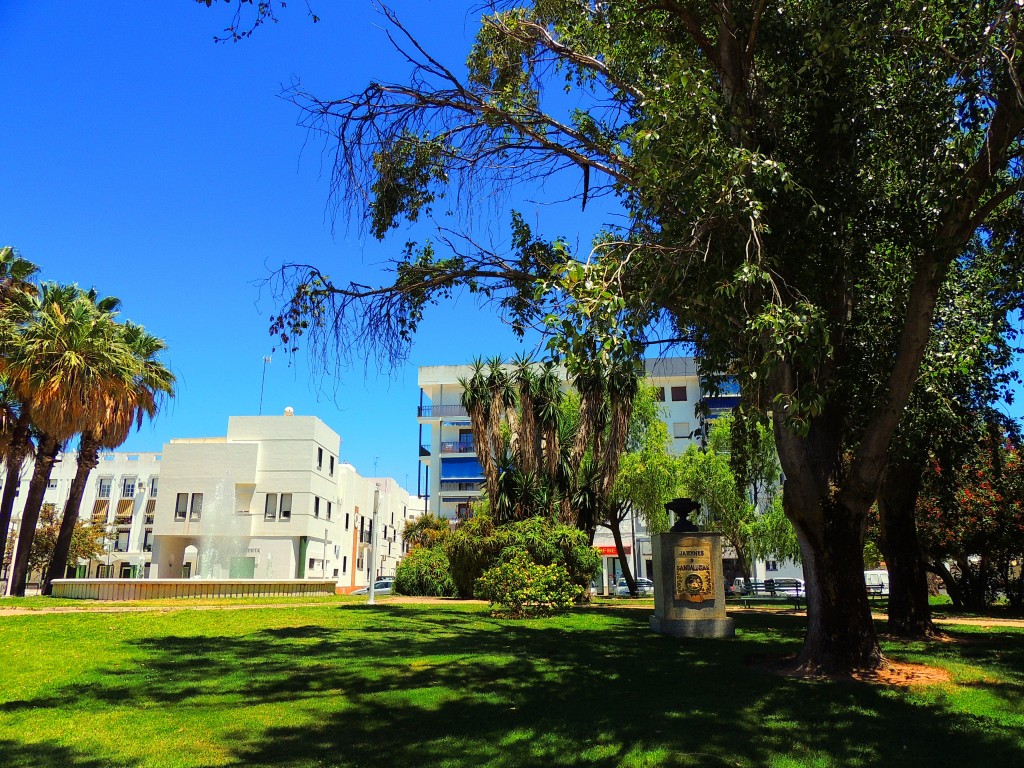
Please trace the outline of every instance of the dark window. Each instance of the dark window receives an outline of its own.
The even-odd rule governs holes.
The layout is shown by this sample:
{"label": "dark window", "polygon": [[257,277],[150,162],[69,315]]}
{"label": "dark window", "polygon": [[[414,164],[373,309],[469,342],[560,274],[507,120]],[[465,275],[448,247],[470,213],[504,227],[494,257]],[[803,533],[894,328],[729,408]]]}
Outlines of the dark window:
{"label": "dark window", "polygon": [[350,526],[350,517],[349,513],[345,513],[345,530],[349,530]]}
{"label": "dark window", "polygon": [[310,557],[308,567],[310,570],[314,569],[315,564],[316,560]]}
{"label": "dark window", "polygon": [[343,556],[342,570],[343,572],[347,572],[347,556]]}
{"label": "dark window", "polygon": [[317,452],[317,469],[322,469],[323,463],[323,449],[318,447]]}
{"label": "dark window", "polygon": [[319,518],[320,514],[320,497],[314,497],[314,518]]}
{"label": "dark window", "polygon": [[265,511],[265,519],[269,520],[273,520],[276,518],[277,508],[277,494],[271,493],[266,494]]}
{"label": "dark window", "polygon": [[329,473],[333,478],[334,473],[335,463],[335,459],[332,455],[329,458]]}
{"label": "dark window", "polygon": [[671,388],[671,393],[672,401],[687,401],[687,388],[684,386],[675,386]]}
{"label": "dark window", "polygon": [[331,520],[332,516],[332,502],[328,501],[327,504],[326,514],[326,518],[327,520]]}
{"label": "dark window", "polygon": [[193,493],[191,498],[190,519],[193,520],[197,520],[201,519],[203,500],[203,493]]}
{"label": "dark window", "polygon": [[285,494],[281,494],[280,515],[281,520],[290,520],[292,509],[292,493],[287,493]]}
{"label": "dark window", "polygon": [[186,518],[189,497],[187,493],[178,493],[176,497],[175,520],[185,520]]}
{"label": "dark window", "polygon": [[657,401],[661,402],[665,402],[665,391],[664,387],[657,387],[655,393]]}

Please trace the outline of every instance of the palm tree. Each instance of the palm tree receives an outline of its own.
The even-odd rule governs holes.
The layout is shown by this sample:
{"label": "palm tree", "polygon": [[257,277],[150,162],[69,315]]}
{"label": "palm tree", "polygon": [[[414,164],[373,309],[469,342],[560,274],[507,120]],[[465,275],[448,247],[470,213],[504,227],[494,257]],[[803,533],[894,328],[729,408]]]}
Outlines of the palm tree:
{"label": "palm tree", "polygon": [[[0,503],[0,553],[5,552],[12,511],[22,469],[27,452],[29,425],[28,419],[13,396],[6,379],[0,379],[0,456],[5,461],[6,477]],[[8,340],[12,338],[19,319],[24,316],[26,302],[37,293],[36,287],[29,281],[39,271],[36,265],[20,257],[14,248],[6,246],[0,249],[0,358],[6,354]]]}
{"label": "palm tree", "polygon": [[117,300],[97,302],[95,295],[83,292],[78,286],[44,283],[30,313],[18,327],[6,355],[0,361],[0,370],[6,375],[12,390],[22,405],[22,413],[40,433],[36,464],[23,512],[19,538],[11,571],[9,594],[20,596],[24,594],[32,541],[50,470],[62,444],[94,421],[96,404],[93,392],[107,388],[128,387],[131,383],[125,347],[119,343],[111,311]]}
{"label": "palm tree", "polygon": [[173,397],[175,377],[157,358],[167,347],[163,340],[147,332],[144,327],[130,322],[118,326],[119,342],[124,344],[130,354],[123,362],[130,365],[130,386],[122,386],[123,379],[120,375],[97,381],[103,387],[92,393],[97,407],[93,411],[94,421],[81,431],[76,473],[64,509],[52,559],[41,586],[42,594],[51,594],[53,579],[63,577],[84,492],[91,470],[97,466],[99,449],[117,449],[127,438],[133,425],[138,429],[145,418],[154,418],[164,398]]}

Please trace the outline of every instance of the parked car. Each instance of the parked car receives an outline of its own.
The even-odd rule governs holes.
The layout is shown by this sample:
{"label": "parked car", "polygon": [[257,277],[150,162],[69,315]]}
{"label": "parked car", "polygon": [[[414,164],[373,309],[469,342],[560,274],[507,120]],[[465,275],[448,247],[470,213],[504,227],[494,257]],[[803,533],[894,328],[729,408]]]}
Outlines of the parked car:
{"label": "parked car", "polygon": [[[654,583],[650,579],[642,578],[638,578],[635,580],[637,591],[637,595],[641,597],[646,597],[653,596],[654,592]],[[630,592],[625,578],[623,577],[618,580],[615,593],[617,597],[630,597]]]}
{"label": "parked car", "polygon": [[[394,577],[385,577],[374,582],[374,595],[389,595],[393,593],[393,589]],[[363,587],[352,592],[353,595],[368,595],[368,587]]]}

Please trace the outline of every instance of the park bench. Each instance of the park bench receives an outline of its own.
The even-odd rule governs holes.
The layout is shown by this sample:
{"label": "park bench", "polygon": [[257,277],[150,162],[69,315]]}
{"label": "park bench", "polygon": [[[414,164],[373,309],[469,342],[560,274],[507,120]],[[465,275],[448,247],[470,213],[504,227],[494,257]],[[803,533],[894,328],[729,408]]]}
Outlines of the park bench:
{"label": "park bench", "polygon": [[766,582],[751,581],[748,591],[740,597],[742,605],[747,608],[762,604],[792,605],[799,611],[806,603],[804,591],[799,583],[781,582],[777,583],[770,580]]}

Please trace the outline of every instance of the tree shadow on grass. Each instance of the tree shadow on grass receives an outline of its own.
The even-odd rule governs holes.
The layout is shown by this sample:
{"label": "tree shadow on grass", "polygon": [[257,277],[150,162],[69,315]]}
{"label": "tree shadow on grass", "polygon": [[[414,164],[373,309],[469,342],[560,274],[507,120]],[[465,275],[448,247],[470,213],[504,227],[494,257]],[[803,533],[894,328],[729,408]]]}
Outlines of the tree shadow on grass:
{"label": "tree shadow on grass", "polygon": [[[984,717],[966,718],[953,708],[925,703],[901,693],[856,683],[796,681],[762,673],[745,665],[748,658],[796,652],[805,626],[801,616],[738,616],[739,637],[729,640],[680,641],[651,633],[646,612],[626,609],[591,611],[535,622],[503,621],[460,606],[383,606],[348,609],[343,622],[257,630],[240,636],[154,636],[132,641],[139,662],[104,673],[97,684],[64,686],[50,697],[0,706],[0,711],[61,705],[89,711],[116,706],[148,708],[172,705],[193,713],[235,708],[244,723],[246,705],[280,705],[279,725],[235,731],[230,746],[237,765],[407,766],[691,766],[720,764],[758,766],[785,759],[841,766],[890,765],[974,765],[992,760],[1016,765],[1022,755],[1021,733]],[[998,660],[1012,639],[993,640],[970,663],[993,662],[1014,674],[1021,669],[1017,650]],[[1020,696],[1022,688],[1003,681],[989,685],[994,695]]]}
{"label": "tree shadow on grass", "polygon": [[125,768],[138,764],[134,762],[120,762],[112,764],[108,759],[97,759],[82,755],[72,749],[56,745],[36,742],[20,742],[0,739],[0,765],[4,768],[37,768],[41,766],[63,766],[67,768]]}

